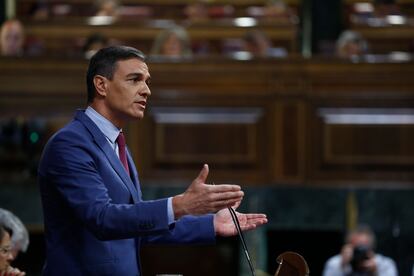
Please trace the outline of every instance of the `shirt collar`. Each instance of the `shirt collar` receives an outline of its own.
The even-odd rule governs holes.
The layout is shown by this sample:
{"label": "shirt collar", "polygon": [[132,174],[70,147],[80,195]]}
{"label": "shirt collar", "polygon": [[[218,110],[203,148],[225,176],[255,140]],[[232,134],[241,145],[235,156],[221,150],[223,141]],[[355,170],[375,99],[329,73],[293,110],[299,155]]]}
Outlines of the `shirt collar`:
{"label": "shirt collar", "polygon": [[95,110],[90,106],[88,106],[85,112],[85,113],[98,127],[112,144],[114,144],[119,134],[122,129],[119,129],[107,119]]}

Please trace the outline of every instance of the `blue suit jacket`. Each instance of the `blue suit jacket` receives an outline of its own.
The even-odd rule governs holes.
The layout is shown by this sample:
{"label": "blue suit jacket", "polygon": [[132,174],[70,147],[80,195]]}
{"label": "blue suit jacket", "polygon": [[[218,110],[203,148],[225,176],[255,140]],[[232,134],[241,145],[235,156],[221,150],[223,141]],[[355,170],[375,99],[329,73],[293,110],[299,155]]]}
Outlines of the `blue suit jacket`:
{"label": "blue suit jacket", "polygon": [[38,177],[43,205],[47,253],[43,275],[140,275],[139,252],[140,246],[144,243],[214,243],[214,229],[211,215],[197,217],[185,216],[172,225],[168,225],[167,199],[148,201],[142,201],[137,171],[129,153],[128,160],[132,177],[128,176],[119,159],[103,134],[90,118],[85,115],[83,110],[79,110],[73,120],[50,139],[45,148],[39,166]]}

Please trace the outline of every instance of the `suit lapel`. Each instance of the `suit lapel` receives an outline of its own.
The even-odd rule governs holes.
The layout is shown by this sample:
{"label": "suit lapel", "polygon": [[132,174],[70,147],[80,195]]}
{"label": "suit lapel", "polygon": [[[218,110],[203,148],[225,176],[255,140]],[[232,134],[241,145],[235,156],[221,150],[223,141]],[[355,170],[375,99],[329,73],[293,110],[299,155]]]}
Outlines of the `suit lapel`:
{"label": "suit lapel", "polygon": [[142,193],[140,187],[139,179],[138,177],[138,173],[136,169],[136,167],[130,154],[128,148],[127,149],[127,155],[128,163],[130,170],[131,177],[132,181],[138,192],[139,198],[141,201],[142,199]]}
{"label": "suit lapel", "polygon": [[125,169],[117,156],[106,139],[106,138],[96,125],[89,117],[85,115],[83,110],[78,110],[75,117],[78,120],[88,129],[94,138],[95,141],[104,153],[109,162],[118,175],[122,180],[125,185],[128,189],[133,199],[134,203],[140,202],[138,196],[137,189],[132,181],[131,177],[127,173]]}

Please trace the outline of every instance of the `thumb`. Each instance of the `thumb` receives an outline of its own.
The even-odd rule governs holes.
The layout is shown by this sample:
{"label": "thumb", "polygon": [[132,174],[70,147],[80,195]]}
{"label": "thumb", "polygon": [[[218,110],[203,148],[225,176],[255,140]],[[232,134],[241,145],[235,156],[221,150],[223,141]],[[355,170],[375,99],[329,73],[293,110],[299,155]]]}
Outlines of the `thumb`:
{"label": "thumb", "polygon": [[196,179],[196,183],[197,182],[205,183],[207,179],[209,171],[209,168],[207,164],[204,164],[204,165]]}

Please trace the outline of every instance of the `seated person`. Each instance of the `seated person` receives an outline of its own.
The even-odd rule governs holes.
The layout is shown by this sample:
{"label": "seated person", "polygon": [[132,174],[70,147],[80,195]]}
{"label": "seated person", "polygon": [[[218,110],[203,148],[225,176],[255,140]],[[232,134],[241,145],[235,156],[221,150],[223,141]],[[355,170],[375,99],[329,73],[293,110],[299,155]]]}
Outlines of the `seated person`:
{"label": "seated person", "polygon": [[185,29],[181,27],[173,27],[175,28],[166,29],[159,33],[155,40],[151,49],[151,56],[155,57],[178,58],[191,58],[192,54],[191,43],[188,35]]}
{"label": "seated person", "polygon": [[15,276],[24,276],[26,272],[23,272],[16,268],[10,267],[10,263],[14,258],[13,259],[11,240],[12,235],[12,231],[8,228],[3,225],[0,224],[0,275]]}
{"label": "seated person", "polygon": [[296,22],[297,20],[295,13],[284,1],[280,0],[268,0],[264,6],[251,6],[246,9],[247,15],[254,17],[260,18],[271,19],[276,19],[284,21],[292,21]]}
{"label": "seated person", "polygon": [[120,4],[118,0],[96,0],[95,3],[95,4],[97,11],[95,15],[98,16],[107,16],[116,17],[120,14],[119,13]]}
{"label": "seated person", "polygon": [[336,43],[336,53],[338,57],[343,58],[349,58],[358,57],[368,53],[368,45],[366,41],[359,32],[351,31],[351,30],[347,30],[342,32],[338,39]]}
{"label": "seated person", "polygon": [[40,20],[40,21],[49,19],[51,14],[50,9],[50,8],[47,3],[41,2],[36,2],[32,4],[29,10],[29,15],[31,19],[36,20]]}
{"label": "seated person", "polygon": [[396,276],[398,275],[395,263],[391,258],[375,253],[375,235],[369,227],[364,225],[361,225],[348,233],[346,239],[346,243],[342,248],[340,254],[334,256],[327,260],[323,272],[323,276]]}
{"label": "seated person", "polygon": [[267,5],[265,7],[264,12],[264,16],[266,17],[285,18],[290,18],[292,14],[292,12],[285,2],[280,0],[270,0],[272,1],[268,1]]}
{"label": "seated person", "polygon": [[13,234],[11,241],[12,249],[12,255],[14,260],[20,251],[26,252],[29,245],[29,236],[28,232],[26,228],[20,219],[11,212],[5,209],[0,208],[0,224],[11,230]]}
{"label": "seated person", "polygon": [[15,57],[18,56],[22,56],[24,52],[24,47],[25,39],[24,28],[20,21],[16,19],[12,19],[4,22],[1,28],[0,33],[0,47],[2,56],[11,56]]}
{"label": "seated person", "polygon": [[85,58],[89,59],[99,50],[110,45],[107,37],[100,33],[93,33],[87,38],[82,50],[83,50],[83,54]]}
{"label": "seated person", "polygon": [[209,19],[208,12],[208,8],[207,8],[205,3],[203,2],[196,2],[187,5],[184,10],[184,14],[188,20],[192,21],[193,22],[202,21],[206,21]]}
{"label": "seated person", "polygon": [[244,47],[245,51],[249,52],[253,57],[286,57],[287,53],[286,49],[282,48],[277,48],[273,47],[272,43],[266,35],[262,32],[258,30],[254,30],[246,33],[244,37]]}

